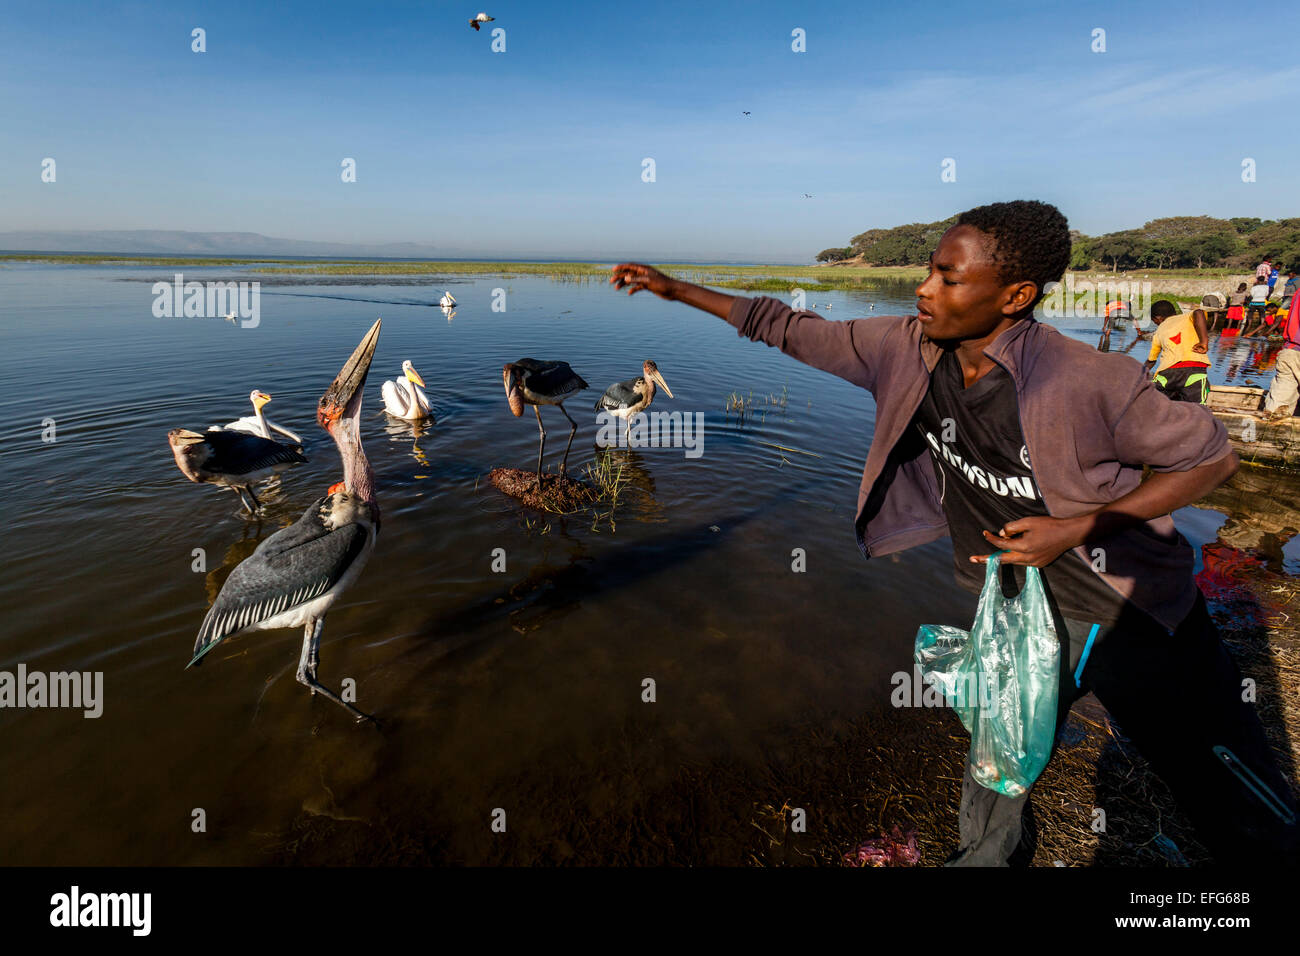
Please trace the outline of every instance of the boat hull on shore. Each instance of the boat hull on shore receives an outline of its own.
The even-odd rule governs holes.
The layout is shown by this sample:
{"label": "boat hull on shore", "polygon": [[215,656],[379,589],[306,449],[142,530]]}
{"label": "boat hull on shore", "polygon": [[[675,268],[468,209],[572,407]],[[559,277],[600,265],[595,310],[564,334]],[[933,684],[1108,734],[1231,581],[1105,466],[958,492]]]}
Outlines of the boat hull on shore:
{"label": "boat hull on shore", "polygon": [[1266,467],[1300,471],[1300,418],[1294,417],[1278,422],[1264,422],[1262,408],[1266,389],[1240,386],[1212,386],[1206,407],[1226,426],[1233,447],[1243,463]]}

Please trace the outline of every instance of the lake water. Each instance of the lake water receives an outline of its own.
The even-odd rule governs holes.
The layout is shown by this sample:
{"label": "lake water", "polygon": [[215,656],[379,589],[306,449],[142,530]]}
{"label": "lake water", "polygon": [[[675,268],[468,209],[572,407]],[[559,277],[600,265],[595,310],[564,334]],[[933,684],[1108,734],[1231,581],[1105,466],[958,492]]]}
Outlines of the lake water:
{"label": "lake water", "polygon": [[[667,761],[755,760],[796,721],[830,712],[858,713],[887,705],[891,672],[910,668],[912,641],[920,623],[969,623],[975,600],[954,585],[946,540],[872,563],[861,560],[852,532],[856,491],[873,426],[873,402],[867,393],[742,338],[722,320],[643,294],[628,299],[605,284],[531,277],[262,280],[259,327],[246,328],[218,319],[153,317],[151,279],[171,279],[169,270],[14,264],[0,270],[0,455],[5,483],[0,670],[103,671],[103,716],[91,720],[72,710],[0,710],[7,765],[0,786],[0,863],[260,863],[282,854],[305,816],[343,821],[432,821],[440,840],[425,859],[477,862],[495,859],[488,816],[500,806],[515,820],[566,810],[534,802],[537,779],[566,778],[594,814],[619,798],[597,774],[632,728],[651,735]],[[334,447],[314,422],[315,403],[374,318],[385,320],[362,411],[364,443],[376,473],[383,528],[368,568],[326,619],[319,676],[330,687],[355,679],[360,707],[385,719],[382,730],[356,726],[332,703],[311,697],[293,678],[302,634],[286,630],[247,635],[222,644],[201,670],[184,670],[199,623],[229,570],[342,476]],[[568,404],[580,427],[569,465],[578,473],[596,457],[593,401],[652,357],[677,397],[658,396],[655,410],[704,413],[703,457],[664,447],[620,454],[631,483],[612,520],[525,510],[486,482],[493,466],[533,467],[538,443],[534,418],[508,414],[500,367],[521,356],[566,359],[593,387]],[[255,387],[273,394],[267,415],[305,436],[309,461],[261,488],[262,520],[242,516],[235,494],[187,482],[174,465],[165,434],[174,427],[202,428],[252,413],[245,396]],[[378,388],[407,358],[425,376],[437,422],[418,431],[384,416]],[[910,311],[915,299],[906,285],[867,293],[810,293],[832,318]],[[1214,350],[1216,380],[1267,385],[1264,354],[1226,341]],[[1196,546],[1214,540],[1223,514],[1186,508],[1175,517]],[[724,411],[730,393],[784,398],[741,419]],[[560,413],[547,409],[548,464],[557,464],[567,427]],[[451,322],[434,305],[445,287],[461,302]],[[628,770],[651,784],[667,770],[655,760]],[[186,279],[231,278],[231,269],[184,269]],[[1062,330],[1095,342],[1096,324],[1080,320]],[[805,549],[807,573],[791,573],[792,550]],[[657,702],[642,702],[643,679],[656,680]],[[492,572],[493,550],[505,549],[506,571]],[[506,312],[491,311],[495,289],[504,290]],[[1286,571],[1300,571],[1292,545],[1285,548]],[[207,832],[193,832],[194,810],[204,810]]]}

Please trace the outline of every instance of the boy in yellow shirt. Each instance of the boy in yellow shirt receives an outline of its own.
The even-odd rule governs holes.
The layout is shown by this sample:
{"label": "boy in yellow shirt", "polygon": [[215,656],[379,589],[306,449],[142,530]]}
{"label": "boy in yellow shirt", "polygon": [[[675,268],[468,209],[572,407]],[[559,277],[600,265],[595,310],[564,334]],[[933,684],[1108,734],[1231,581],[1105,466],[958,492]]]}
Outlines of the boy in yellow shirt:
{"label": "boy in yellow shirt", "polygon": [[1208,370],[1210,363],[1203,358],[1207,351],[1208,336],[1205,313],[1199,308],[1190,313],[1175,314],[1174,304],[1166,300],[1159,300],[1152,305],[1150,315],[1157,328],[1152,337],[1151,351],[1145,366],[1149,372],[1159,358],[1154,381],[1157,389],[1173,400],[1205,404],[1208,397]]}

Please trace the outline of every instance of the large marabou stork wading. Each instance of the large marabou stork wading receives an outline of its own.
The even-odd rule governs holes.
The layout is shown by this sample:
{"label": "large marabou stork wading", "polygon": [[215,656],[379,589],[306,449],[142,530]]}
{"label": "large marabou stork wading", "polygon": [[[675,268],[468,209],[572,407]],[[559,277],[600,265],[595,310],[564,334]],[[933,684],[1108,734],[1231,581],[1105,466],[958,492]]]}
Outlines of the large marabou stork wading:
{"label": "large marabou stork wading", "polygon": [[616,417],[622,418],[625,423],[625,437],[630,434],[630,419],[649,406],[652,402],[656,393],[656,385],[662,388],[670,399],[674,395],[659,371],[655,362],[648,359],[643,363],[643,372],[641,376],[611,385],[594,405],[596,411],[604,411]]}
{"label": "large marabou stork wading", "polygon": [[539,491],[541,486],[541,471],[546,433],[540,415],[539,405],[553,405],[559,408],[571,425],[568,443],[561,463],[560,474],[566,474],[567,458],[578,426],[563,407],[563,402],[577,392],[588,388],[588,384],[564,361],[540,361],[529,358],[522,358],[515,362],[506,364],[503,369],[503,380],[511,411],[517,417],[523,416],[524,404],[533,405],[539,428],[539,451],[537,465],[537,478]]}
{"label": "large marabou stork wading", "polygon": [[263,412],[264,406],[272,401],[272,396],[258,389],[254,389],[249,397],[254,409],[254,415],[244,417],[228,423],[224,426],[210,426],[208,431],[217,430],[238,431],[257,435],[265,439],[276,440],[273,432],[285,437],[299,447],[303,445],[302,439],[294,432],[268,419]]}
{"label": "large marabou stork wading", "polygon": [[307,460],[300,452],[276,441],[240,431],[217,429],[201,433],[185,429],[174,429],[168,433],[168,440],[177,466],[187,478],[196,483],[210,483],[235,490],[249,514],[255,514],[260,505],[252,489],[254,483]]}
{"label": "large marabou stork wading", "polygon": [[364,386],[380,332],[380,321],[376,321],[318,403],[317,420],[338,445],[345,479],[331,487],[328,494],[312,503],[296,523],[270,536],[231,572],[200,627],[189,667],[197,664],[224,639],[250,631],[303,626],[304,636],[296,680],[350,711],[358,720],[374,719],[318,682],[319,645],[325,613],[359,575],[374,547],[380,523],[373,472],[361,444],[359,422]]}

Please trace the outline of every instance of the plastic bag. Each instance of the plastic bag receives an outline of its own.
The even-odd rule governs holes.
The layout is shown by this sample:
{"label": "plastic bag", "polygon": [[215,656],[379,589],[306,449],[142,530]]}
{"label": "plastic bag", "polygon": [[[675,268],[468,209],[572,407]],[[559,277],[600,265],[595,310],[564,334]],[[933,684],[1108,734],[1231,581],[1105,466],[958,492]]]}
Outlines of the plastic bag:
{"label": "plastic bag", "polygon": [[970,759],[972,775],[980,785],[1012,797],[1025,793],[1044,768],[1051,754],[1056,729],[1060,650],[1050,610],[1037,568],[1027,567],[1024,587],[1015,598],[1004,598],[999,581],[1000,552],[988,558],[985,583],[971,632],[943,625],[923,625],[917,632],[914,657],[925,681],[939,688],[972,736]]}

